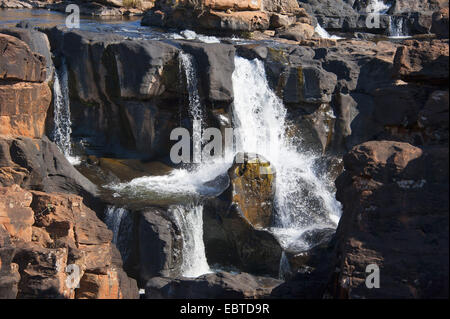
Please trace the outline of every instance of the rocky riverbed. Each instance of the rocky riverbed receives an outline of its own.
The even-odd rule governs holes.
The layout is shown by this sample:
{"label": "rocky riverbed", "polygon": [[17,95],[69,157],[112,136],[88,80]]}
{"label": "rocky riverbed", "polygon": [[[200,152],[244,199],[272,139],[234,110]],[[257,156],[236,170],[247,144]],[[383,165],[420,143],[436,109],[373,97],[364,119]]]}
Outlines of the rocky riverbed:
{"label": "rocky riverbed", "polygon": [[[142,1],[133,4],[123,1],[79,1],[82,16],[79,30],[65,27],[63,13],[43,13],[33,7],[64,11],[66,1],[0,1],[0,29],[0,249],[0,298],[231,298],[448,298],[448,43],[448,1],[321,1],[317,0],[237,1],[228,0]],[[177,164],[173,162],[174,130],[182,128],[195,139],[208,131],[223,136],[222,155],[207,162]],[[378,266],[382,287],[370,290],[366,284],[368,265]],[[367,15],[376,11],[380,18],[379,28],[367,28]],[[229,147],[226,138],[230,128],[234,133],[234,147]],[[193,141],[188,155],[194,160],[196,145]],[[88,16],[110,16],[103,20]],[[143,15],[127,21],[129,15]]]}

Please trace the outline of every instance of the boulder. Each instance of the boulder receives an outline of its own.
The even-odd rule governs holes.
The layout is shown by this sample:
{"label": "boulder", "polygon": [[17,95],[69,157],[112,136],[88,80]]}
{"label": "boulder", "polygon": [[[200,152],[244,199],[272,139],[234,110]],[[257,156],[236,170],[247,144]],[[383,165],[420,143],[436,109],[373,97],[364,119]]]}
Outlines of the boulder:
{"label": "boulder", "polygon": [[204,204],[204,239],[206,255],[209,264],[235,268],[254,274],[267,275],[277,277],[279,272],[279,264],[281,257],[282,249],[278,241],[273,234],[266,230],[256,229],[244,218],[242,213],[236,204],[230,205],[227,201],[210,200]]}
{"label": "boulder", "polygon": [[399,47],[396,53],[395,60],[395,75],[399,78],[407,82],[427,82],[436,85],[444,85],[448,84],[449,63],[449,47],[448,40],[436,40],[426,41],[409,40],[404,41],[403,46]]}
{"label": "boulder", "polygon": [[272,290],[277,286],[282,283],[282,281],[267,277],[259,277],[251,275],[247,273],[232,274],[227,272],[217,272],[219,273],[206,274],[194,279],[182,278],[171,278],[157,277],[153,278],[147,282],[145,297],[148,299],[240,299],[259,299],[269,297]]}
{"label": "boulder", "polygon": [[267,228],[272,224],[273,214],[273,204],[275,192],[275,184],[276,173],[274,167],[264,158],[256,154],[243,153],[239,153],[235,158],[234,162],[228,172],[231,184],[232,202],[237,204],[240,208],[245,218],[251,223],[253,227],[262,228]]}
{"label": "boulder", "polygon": [[[343,213],[336,234],[336,246],[330,269],[334,274],[330,282],[328,296],[347,298],[443,298],[448,296],[448,225],[448,146],[434,146],[421,149],[406,143],[387,141],[370,141],[355,147],[344,157],[345,171],[337,180],[337,198],[343,205]],[[373,264],[379,267],[380,275],[380,289],[367,289],[366,279],[370,272],[366,267]]]}
{"label": "boulder", "polygon": [[299,22],[292,25],[291,25],[283,30],[277,29],[276,35],[281,38],[284,38],[290,40],[299,41],[311,39],[314,35],[315,31],[314,27],[309,24]]}
{"label": "boulder", "polygon": [[138,242],[139,252],[139,262],[137,263],[140,270],[139,275],[140,281],[144,285],[150,278],[159,276],[168,277],[176,276],[181,273],[182,255],[182,249],[183,243],[179,228],[175,222],[171,220],[163,210],[156,209],[147,209],[139,214]]}

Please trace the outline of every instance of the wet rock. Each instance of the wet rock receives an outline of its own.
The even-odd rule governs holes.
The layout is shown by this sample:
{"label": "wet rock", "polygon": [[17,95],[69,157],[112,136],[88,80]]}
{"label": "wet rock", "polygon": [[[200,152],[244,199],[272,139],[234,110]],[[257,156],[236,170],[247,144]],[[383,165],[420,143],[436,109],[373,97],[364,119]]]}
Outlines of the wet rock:
{"label": "wet rock", "polygon": [[[174,46],[156,41],[132,41],[116,35],[101,35],[93,33],[54,28],[46,30],[56,56],[64,57],[68,68],[71,111],[74,136],[86,137],[90,140],[86,150],[89,155],[103,156],[105,153],[124,158],[149,158],[166,155],[170,152],[169,136],[172,129],[179,126],[179,110],[178,106],[182,92],[179,78],[178,49]],[[48,121],[49,133],[51,130],[51,121]]]}
{"label": "wet rock", "polygon": [[167,277],[176,276],[181,273],[182,253],[181,253],[183,244],[179,228],[173,220],[172,222],[163,211],[156,209],[151,210],[147,210],[139,214],[139,245],[139,259],[138,266],[140,270],[140,281],[144,285],[150,278],[160,276]]}
{"label": "wet rock", "polygon": [[198,71],[206,98],[210,104],[214,105],[218,104],[229,103],[233,101],[232,74],[234,70],[234,62],[235,48],[230,45],[213,43],[213,44],[192,43],[184,42],[185,43],[180,43],[183,50],[188,53],[192,54],[195,58],[198,67]]}
{"label": "wet rock", "polygon": [[226,192],[216,199],[210,199],[204,203],[204,241],[207,260],[210,265],[219,265],[219,267],[233,267],[249,273],[277,277],[279,272],[279,267],[282,251],[281,246],[273,234],[266,230],[259,229],[255,229],[245,217],[237,204],[231,204],[231,193]]}
{"label": "wet rock", "polygon": [[238,204],[244,216],[254,227],[262,228],[266,228],[271,225],[273,217],[273,204],[275,192],[275,183],[276,173],[274,167],[266,159],[256,154],[240,153],[235,156],[234,162],[229,170],[229,174],[232,190],[232,202]]}
{"label": "wet rock", "polygon": [[[406,143],[387,141],[372,141],[357,146],[344,157],[345,171],[337,180],[337,198],[343,205],[343,213],[336,235],[336,248],[332,265],[334,275],[330,284],[329,295],[343,298],[435,298],[448,296],[448,288],[445,284],[448,274],[448,145],[434,146],[421,149]],[[365,283],[367,274],[366,267],[371,264],[376,264],[380,268],[381,289],[368,289]]]}
{"label": "wet rock", "polygon": [[0,224],[0,299],[15,299],[17,295],[18,289],[18,284],[20,280],[20,276],[17,264],[12,263],[15,252],[15,248],[12,244],[8,233],[2,224]]}
{"label": "wet rock", "polygon": [[145,298],[150,299],[160,299],[162,298],[179,299],[254,299],[267,298],[275,287],[282,283],[282,281],[267,277],[261,277],[253,276],[247,273],[233,274],[226,272],[219,272],[217,273],[203,275],[195,279],[181,278],[175,278],[175,279],[159,277],[153,278],[147,282]]}

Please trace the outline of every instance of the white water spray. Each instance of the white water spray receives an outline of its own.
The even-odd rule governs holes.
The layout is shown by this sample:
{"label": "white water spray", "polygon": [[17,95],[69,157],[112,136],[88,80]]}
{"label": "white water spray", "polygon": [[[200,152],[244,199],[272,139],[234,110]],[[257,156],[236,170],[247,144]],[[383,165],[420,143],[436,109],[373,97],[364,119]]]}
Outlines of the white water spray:
{"label": "white water spray", "polygon": [[174,216],[177,223],[181,230],[181,234],[183,239],[183,252],[182,275],[186,277],[196,277],[211,272],[206,258],[203,237],[203,205],[187,205],[189,206],[179,205],[172,206],[168,209]]}
{"label": "white water spray", "polygon": [[287,126],[285,118],[286,110],[282,102],[270,88],[267,81],[263,63],[256,59],[252,61],[239,57],[235,57],[235,70],[233,74],[234,104],[234,122],[237,133],[237,150],[260,154],[269,160],[275,167],[277,173],[276,180],[275,206],[277,211],[275,228],[271,229],[278,235],[284,247],[291,246],[296,239],[306,230],[312,228],[321,228],[325,226],[335,227],[340,217],[340,205],[334,197],[330,182],[323,176],[319,176],[315,169],[315,164],[317,157],[302,149],[299,141],[289,138],[286,134]]}
{"label": "white water spray", "polygon": [[71,126],[71,119],[69,95],[68,82],[68,75],[66,63],[63,59],[59,70],[55,70],[53,89],[54,101],[54,122],[53,139],[60,150],[72,165],[76,165],[79,164],[79,160],[75,157],[72,156],[71,133],[72,133]]}
{"label": "white water spray", "polygon": [[385,14],[390,9],[390,5],[386,4],[383,0],[370,0],[368,7],[370,6],[372,8],[372,12],[381,14]]}
{"label": "white water spray", "polygon": [[[235,70],[232,77],[234,94],[233,119],[237,146],[235,153],[229,152],[233,155],[237,152],[250,152],[262,155],[274,165],[277,172],[275,202],[276,212],[276,224],[271,229],[278,237],[285,248],[300,247],[307,250],[308,243],[299,243],[301,235],[308,230],[327,227],[335,227],[340,217],[340,204],[335,200],[331,182],[324,176],[320,176],[315,169],[315,162],[317,158],[301,148],[301,143],[287,136],[286,109],[282,102],[270,88],[267,81],[263,63],[257,59],[250,61],[240,57],[235,57]],[[212,163],[203,163],[193,169],[178,169],[165,176],[152,176],[139,178],[130,182],[112,186],[116,191],[131,195],[143,196],[147,193],[157,197],[185,195],[192,204],[175,206],[172,210],[179,219],[184,239],[188,242],[183,252],[186,264],[185,275],[194,276],[210,271],[206,261],[203,240],[203,221],[200,216],[201,206],[194,205],[196,198],[206,195],[219,194],[223,185],[211,182],[226,174],[233,161],[233,156],[219,159]],[[195,98],[190,100],[190,114],[197,114],[195,109],[198,105]]]}
{"label": "white water spray", "polygon": [[409,38],[408,32],[405,30],[406,28],[404,21],[404,17],[400,16],[390,16],[389,37],[395,39]]}
{"label": "white water spray", "polygon": [[328,39],[332,39],[337,40],[342,39],[341,37],[333,35],[331,35],[318,23],[316,27],[315,28],[315,32],[321,37],[319,38]]}
{"label": "white water spray", "polygon": [[113,232],[113,238],[112,243],[117,244],[118,243],[119,233],[121,223],[127,211],[125,208],[118,208],[114,206],[108,206],[105,212],[105,223],[109,229]]}

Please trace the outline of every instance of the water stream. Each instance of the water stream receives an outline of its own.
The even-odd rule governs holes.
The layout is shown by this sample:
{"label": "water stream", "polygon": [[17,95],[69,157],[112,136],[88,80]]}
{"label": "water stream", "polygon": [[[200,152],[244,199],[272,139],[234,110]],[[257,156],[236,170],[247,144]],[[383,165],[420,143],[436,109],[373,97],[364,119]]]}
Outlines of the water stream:
{"label": "water stream", "polygon": [[79,158],[72,156],[72,148],[71,135],[72,131],[71,126],[72,125],[71,120],[70,104],[68,82],[68,73],[65,61],[63,58],[60,67],[55,72],[53,88],[54,110],[54,128],[52,134],[53,140],[60,150],[72,165],[76,165],[80,163]]}

